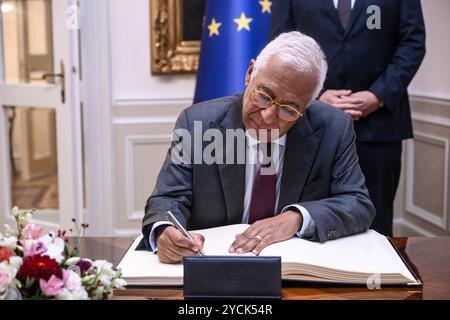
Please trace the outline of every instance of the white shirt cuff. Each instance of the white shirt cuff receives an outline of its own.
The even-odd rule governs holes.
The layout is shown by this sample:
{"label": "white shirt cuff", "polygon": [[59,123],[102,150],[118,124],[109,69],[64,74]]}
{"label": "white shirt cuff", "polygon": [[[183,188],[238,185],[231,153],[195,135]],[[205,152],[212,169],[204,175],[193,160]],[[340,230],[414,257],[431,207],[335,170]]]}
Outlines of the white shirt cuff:
{"label": "white shirt cuff", "polygon": [[170,222],[166,221],[159,221],[154,223],[149,236],[149,242],[153,253],[157,253],[157,246],[155,236],[155,231],[159,226],[166,225],[174,225]]}
{"label": "white shirt cuff", "polygon": [[313,219],[312,219],[310,214],[307,209],[299,205],[295,204],[291,205],[287,205],[281,212],[284,212],[293,207],[297,209],[301,213],[303,217],[303,221],[302,226],[298,232],[295,234],[299,237],[303,237],[306,235],[310,235],[314,233],[315,228],[315,224]]}

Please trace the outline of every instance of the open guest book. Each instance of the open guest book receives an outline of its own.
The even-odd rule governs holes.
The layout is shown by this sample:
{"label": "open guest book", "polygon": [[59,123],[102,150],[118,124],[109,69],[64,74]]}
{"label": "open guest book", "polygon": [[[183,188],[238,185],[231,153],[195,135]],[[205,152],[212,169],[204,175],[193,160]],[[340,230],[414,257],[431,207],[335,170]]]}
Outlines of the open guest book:
{"label": "open guest book", "polygon": [[[281,256],[282,266],[282,279],[324,283],[363,285],[374,282],[383,285],[421,285],[420,280],[415,277],[387,238],[373,230],[368,230],[367,232],[321,243],[309,241],[295,237],[288,240],[270,245],[261,251],[260,256]],[[140,235],[130,247],[118,265],[122,270],[122,276],[130,286],[136,285],[173,286],[183,285],[183,264],[178,264],[173,265],[160,263],[156,254],[146,251],[139,251],[135,250],[142,238]],[[204,252],[208,256],[214,256],[236,255],[228,253],[228,248],[234,240],[235,235],[246,230],[250,226],[245,224],[238,224],[214,228],[194,231],[205,236]]]}

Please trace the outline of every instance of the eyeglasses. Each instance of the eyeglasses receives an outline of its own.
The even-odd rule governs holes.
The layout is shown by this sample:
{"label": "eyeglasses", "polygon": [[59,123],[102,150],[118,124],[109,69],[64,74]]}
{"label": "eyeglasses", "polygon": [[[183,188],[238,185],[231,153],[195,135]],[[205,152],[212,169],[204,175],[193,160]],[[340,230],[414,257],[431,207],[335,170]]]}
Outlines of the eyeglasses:
{"label": "eyeglasses", "polygon": [[260,108],[266,109],[274,104],[278,105],[278,113],[279,117],[286,121],[294,121],[298,119],[303,116],[303,113],[296,107],[292,105],[288,104],[281,104],[273,99],[272,97],[265,93],[257,89],[254,89],[251,95],[253,103]]}

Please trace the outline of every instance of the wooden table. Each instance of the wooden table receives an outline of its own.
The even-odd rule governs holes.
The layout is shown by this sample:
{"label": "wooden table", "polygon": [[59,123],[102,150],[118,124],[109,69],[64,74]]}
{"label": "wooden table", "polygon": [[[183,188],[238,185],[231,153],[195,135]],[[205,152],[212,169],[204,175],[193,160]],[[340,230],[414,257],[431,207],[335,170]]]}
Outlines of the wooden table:
{"label": "wooden table", "polygon": [[[423,282],[423,287],[384,288],[371,290],[366,288],[315,287],[283,287],[283,299],[292,300],[302,300],[335,299],[339,300],[354,299],[362,299],[366,300],[381,299],[404,300],[418,300],[441,299],[450,300],[450,237],[435,237],[431,238],[419,237],[397,237],[391,239],[400,252]],[[105,259],[117,264],[134,239],[123,237],[86,237],[81,239],[80,249],[81,256],[93,259]],[[117,291],[114,295],[116,299],[135,299],[178,300],[183,299],[183,289],[178,287],[150,288],[135,288]]]}

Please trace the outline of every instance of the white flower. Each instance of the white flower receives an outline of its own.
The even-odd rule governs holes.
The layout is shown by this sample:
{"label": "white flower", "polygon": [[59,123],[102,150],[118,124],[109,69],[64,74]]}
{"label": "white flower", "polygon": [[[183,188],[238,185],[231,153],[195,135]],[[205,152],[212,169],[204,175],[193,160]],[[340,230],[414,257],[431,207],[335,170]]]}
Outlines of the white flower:
{"label": "white flower", "polygon": [[98,269],[98,273],[106,271],[107,272],[111,271],[112,274],[113,270],[112,271],[113,266],[112,263],[109,262],[105,260],[97,260],[93,262],[93,266]]}
{"label": "white flower", "polygon": [[44,243],[47,248],[46,252],[44,254],[55,260],[59,263],[61,263],[64,258],[63,253],[65,246],[64,240],[62,238],[56,237],[52,234],[54,233],[50,233],[43,236],[38,239],[39,240],[43,243]]}
{"label": "white flower", "polygon": [[109,287],[111,283],[111,278],[109,276],[105,275],[101,275],[99,278],[100,283],[101,282],[104,287],[109,288]]}
{"label": "white flower", "polygon": [[105,288],[102,286],[98,286],[95,290],[94,294],[94,298],[97,299],[102,299],[103,297],[104,291],[105,293]]}
{"label": "white flower", "polygon": [[[11,227],[7,224],[4,224],[5,235],[8,236],[14,236],[16,235],[16,231]],[[0,234],[0,238],[2,238],[1,232]]]}
{"label": "white flower", "polygon": [[23,218],[23,222],[25,226],[26,225],[30,223],[32,219],[32,214],[29,212],[27,212]]}
{"label": "white flower", "polygon": [[0,262],[0,295],[3,295],[9,288],[14,279],[15,273],[13,269],[8,266],[8,264],[4,262]]}
{"label": "white flower", "polygon": [[74,272],[79,275],[81,275],[81,268],[80,270],[79,266],[75,265],[71,265],[69,266],[68,266],[67,270],[70,270]]}
{"label": "white flower", "polygon": [[13,256],[9,258],[9,264],[12,269],[14,272],[14,278],[20,268],[23,262],[23,258],[19,256]]}
{"label": "white flower", "polygon": [[88,294],[84,287],[80,287],[80,288],[76,290],[72,293],[74,301],[75,300],[88,300]]}
{"label": "white flower", "polygon": [[80,287],[80,288],[74,291],[71,291],[66,288],[64,288],[62,293],[56,297],[59,300],[87,300],[89,299],[87,291],[83,288],[85,287]]}
{"label": "white flower", "polygon": [[79,261],[80,263],[81,258],[79,257],[72,257],[68,259],[65,262],[66,265],[69,266],[76,265]]}
{"label": "white flower", "polygon": [[58,300],[73,300],[73,296],[71,292],[68,289],[64,288],[61,294],[60,294],[55,298]]}
{"label": "white flower", "polygon": [[14,218],[23,229],[27,224],[28,224],[31,222],[32,218],[32,211],[22,211],[20,210],[16,207],[14,207],[11,213]]}
{"label": "white flower", "polygon": [[114,280],[113,284],[114,288],[118,289],[122,288],[126,286],[126,281],[124,279],[120,278],[115,280]]}
{"label": "white flower", "polygon": [[15,250],[17,246],[17,238],[14,236],[4,237],[0,236],[0,246],[7,247],[13,250]]}
{"label": "white flower", "polygon": [[72,292],[75,291],[79,290],[80,287],[82,287],[81,279],[79,275],[73,271],[69,270],[65,271],[64,272],[65,284],[65,288]]}
{"label": "white flower", "polygon": [[12,208],[12,216],[16,218],[18,216],[20,212],[17,206],[16,206]]}
{"label": "white flower", "polygon": [[57,299],[62,300],[85,300],[89,299],[88,294],[86,290],[82,285],[82,281],[78,274],[70,270],[65,270],[63,276],[65,280],[63,290],[61,294],[56,297]]}

